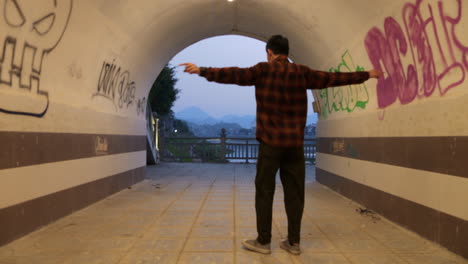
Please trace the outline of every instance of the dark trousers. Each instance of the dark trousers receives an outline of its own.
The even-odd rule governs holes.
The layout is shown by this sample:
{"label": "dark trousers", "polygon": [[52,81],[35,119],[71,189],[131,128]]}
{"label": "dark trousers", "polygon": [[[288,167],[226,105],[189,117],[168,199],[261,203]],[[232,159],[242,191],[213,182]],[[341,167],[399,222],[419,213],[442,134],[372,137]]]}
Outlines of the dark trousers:
{"label": "dark trousers", "polygon": [[261,244],[271,243],[272,215],[273,200],[275,189],[275,180],[278,169],[280,170],[280,176],[284,192],[284,199],[288,222],[288,238],[290,243],[300,243],[300,235],[301,223],[304,206],[305,170],[305,163],[303,147],[276,147],[270,146],[262,142],[260,142],[257,164],[257,172],[255,182],[256,190],[255,205],[256,209],[258,240]]}

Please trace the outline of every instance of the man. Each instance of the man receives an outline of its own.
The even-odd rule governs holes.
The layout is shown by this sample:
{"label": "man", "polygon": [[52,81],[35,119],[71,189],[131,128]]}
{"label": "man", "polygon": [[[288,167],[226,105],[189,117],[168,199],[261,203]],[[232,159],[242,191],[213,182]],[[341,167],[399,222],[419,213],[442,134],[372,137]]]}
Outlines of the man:
{"label": "man", "polygon": [[245,240],[241,243],[247,249],[261,253],[267,254],[271,253],[272,206],[275,188],[275,177],[279,168],[281,181],[283,186],[285,206],[288,220],[288,238],[280,243],[281,248],[293,254],[300,254],[300,231],[304,205],[305,171],[305,163],[303,146],[304,132],[307,115],[307,89],[320,89],[337,86],[362,83],[370,78],[379,78],[383,73],[376,70],[365,72],[341,73],[332,73],[312,70],[306,66],[288,62],[289,46],[288,39],[280,35],[274,35],[268,41],[266,47],[268,62],[262,62],[250,68],[229,67],[225,68],[210,68],[200,67],[191,63],[183,63],[186,72],[200,75],[208,80],[220,83],[244,85],[248,86],[255,85],[255,94],[257,107],[256,120],[256,138],[260,142],[255,183],[256,189],[255,202],[258,238],[250,240]]}

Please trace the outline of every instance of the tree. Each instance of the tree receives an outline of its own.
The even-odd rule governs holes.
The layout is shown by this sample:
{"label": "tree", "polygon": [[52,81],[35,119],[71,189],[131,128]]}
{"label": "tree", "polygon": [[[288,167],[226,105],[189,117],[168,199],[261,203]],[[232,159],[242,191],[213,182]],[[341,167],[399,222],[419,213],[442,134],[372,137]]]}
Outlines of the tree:
{"label": "tree", "polygon": [[175,77],[175,67],[171,67],[166,65],[157,78],[152,87],[150,91],[148,100],[152,110],[158,113],[158,115],[164,116],[170,113],[173,105],[180,91],[174,87],[178,80]]}
{"label": "tree", "polygon": [[[174,135],[182,136],[186,137],[190,136],[194,136],[187,123],[188,122],[182,121],[184,120],[175,119],[174,122],[174,127],[175,133]],[[176,131],[178,132],[175,132]]]}

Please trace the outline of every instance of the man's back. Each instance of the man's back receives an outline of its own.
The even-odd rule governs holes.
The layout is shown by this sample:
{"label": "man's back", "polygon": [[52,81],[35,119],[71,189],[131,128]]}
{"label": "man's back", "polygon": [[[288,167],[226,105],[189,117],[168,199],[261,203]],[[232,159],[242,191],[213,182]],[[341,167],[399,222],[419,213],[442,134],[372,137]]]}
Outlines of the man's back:
{"label": "man's back", "polygon": [[261,68],[261,72],[257,78],[255,83],[256,91],[255,91],[257,107],[257,130],[256,137],[268,144],[274,146],[282,146],[286,147],[299,146],[303,145],[304,131],[307,115],[307,96],[306,91],[308,87],[307,74],[307,68],[301,65],[290,63],[285,55],[270,63],[261,63],[256,66]]}
{"label": "man's back", "polygon": [[279,55],[270,62],[263,62],[249,68],[228,67],[224,68],[200,68],[200,76],[204,77],[209,81],[242,85],[255,85],[256,89],[257,116],[256,121],[256,138],[272,146],[281,147],[295,147],[303,145],[304,131],[307,115],[307,89],[320,89],[332,86],[337,86],[363,82],[369,78],[369,72],[339,73],[332,73],[313,70],[306,66],[288,62],[288,55]]}

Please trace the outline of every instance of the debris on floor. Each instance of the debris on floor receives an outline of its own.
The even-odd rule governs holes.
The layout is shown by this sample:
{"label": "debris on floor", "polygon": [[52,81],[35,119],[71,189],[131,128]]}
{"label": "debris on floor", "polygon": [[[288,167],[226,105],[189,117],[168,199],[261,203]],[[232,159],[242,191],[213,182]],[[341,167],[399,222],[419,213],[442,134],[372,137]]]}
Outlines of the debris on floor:
{"label": "debris on floor", "polygon": [[362,208],[360,207],[356,209],[357,210],[355,211],[364,216],[369,216],[373,221],[374,222],[379,221],[381,218],[374,212],[366,208]]}

